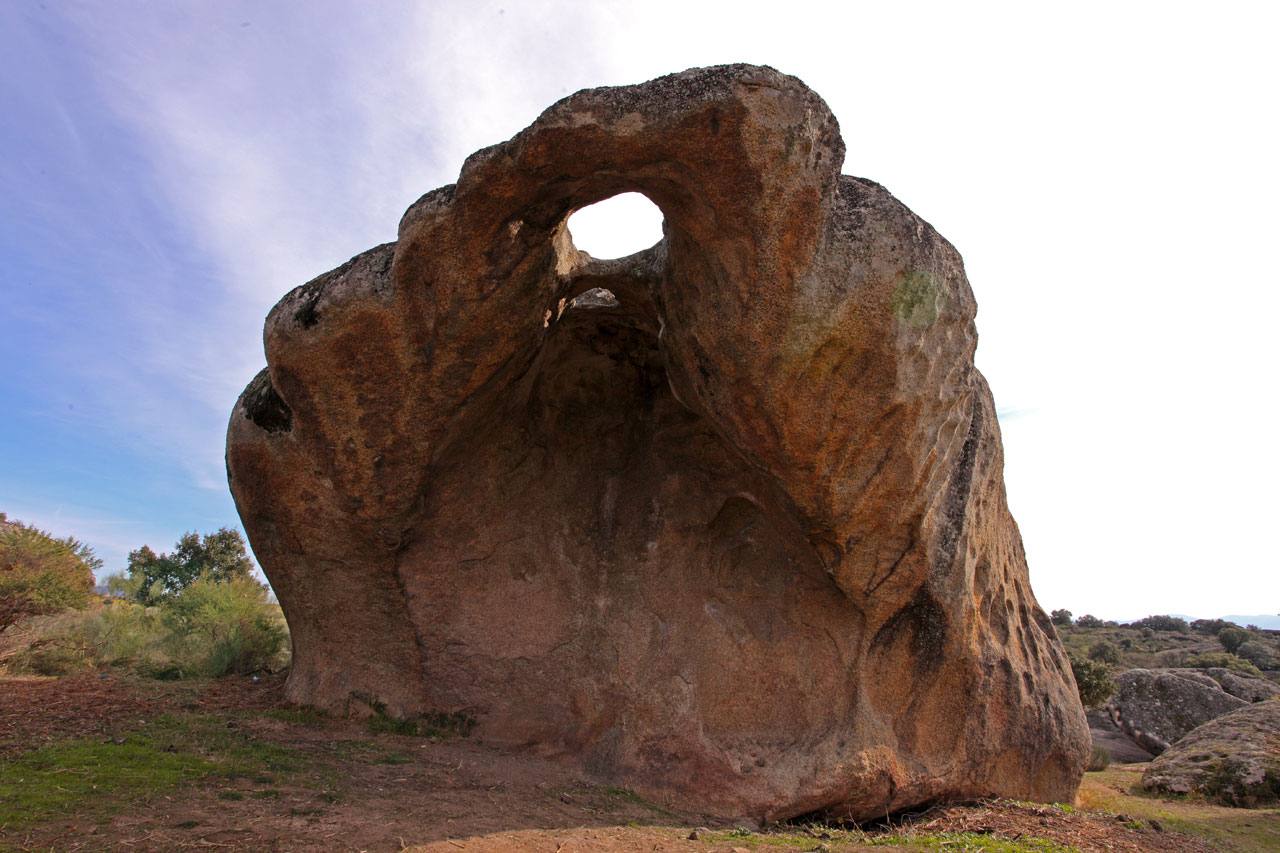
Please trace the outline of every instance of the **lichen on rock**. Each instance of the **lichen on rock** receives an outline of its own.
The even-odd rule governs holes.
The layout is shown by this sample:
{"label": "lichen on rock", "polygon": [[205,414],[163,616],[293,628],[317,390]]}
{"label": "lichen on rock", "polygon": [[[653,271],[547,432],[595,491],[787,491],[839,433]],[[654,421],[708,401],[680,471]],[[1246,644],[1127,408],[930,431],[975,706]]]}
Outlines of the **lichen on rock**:
{"label": "lichen on rock", "polygon": [[[231,416],[227,459],[232,490],[254,549],[290,620],[295,652],[287,689],[292,700],[342,712],[368,696],[393,715],[465,713],[483,740],[559,756],[614,784],[725,815],[777,819],[817,811],[863,819],[930,802],[987,795],[1070,801],[1089,752],[1089,735],[1059,638],[1031,594],[1022,544],[1004,498],[1000,436],[990,391],[973,364],[975,303],[956,249],[877,183],[840,174],[845,147],[828,106],[799,80],[765,67],[735,65],[686,71],[634,86],[586,90],[559,101],[516,137],[470,156],[456,184],[430,192],[406,211],[395,243],[373,249],[285,297],[266,320],[267,373],[249,387]],[[573,210],[628,190],[646,194],[665,215],[663,241],[631,257],[603,262],[576,250],[564,224]]]}

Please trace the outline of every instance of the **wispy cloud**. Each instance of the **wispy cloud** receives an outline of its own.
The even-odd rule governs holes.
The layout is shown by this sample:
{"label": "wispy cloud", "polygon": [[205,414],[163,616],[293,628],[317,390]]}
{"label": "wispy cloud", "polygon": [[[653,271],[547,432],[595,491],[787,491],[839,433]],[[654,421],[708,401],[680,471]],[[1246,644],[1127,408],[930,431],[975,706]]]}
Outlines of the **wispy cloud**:
{"label": "wispy cloud", "polygon": [[1211,16],[1082,2],[1068,19],[1028,7],[793,3],[782,16],[738,3],[445,2],[352,4],[323,0],[302,4],[0,4],[0,258],[4,263],[0,385],[8,418],[0,423],[0,502],[79,519],[152,518],[161,544],[206,519],[234,520],[222,467],[223,429],[235,396],[260,365],[264,313],[288,289],[393,235],[401,211],[422,192],[453,180],[466,154],[510,136],[554,100],[584,86],[630,82],[693,65],[742,60],[768,63],[804,78],[831,102],[850,148],[845,171],[878,179],[961,247],[981,306],[979,362],[1002,405],[1009,489],[1045,603],[1080,610],[1092,587],[1109,589],[1117,610],[1177,609],[1209,565],[1222,581],[1204,594],[1231,610],[1261,594],[1280,595],[1280,567],[1260,536],[1275,516],[1273,430],[1274,317],[1280,310],[1268,248],[1278,224],[1269,200],[1280,193],[1276,112],[1259,109],[1280,69],[1266,39],[1276,15],[1227,6]]}

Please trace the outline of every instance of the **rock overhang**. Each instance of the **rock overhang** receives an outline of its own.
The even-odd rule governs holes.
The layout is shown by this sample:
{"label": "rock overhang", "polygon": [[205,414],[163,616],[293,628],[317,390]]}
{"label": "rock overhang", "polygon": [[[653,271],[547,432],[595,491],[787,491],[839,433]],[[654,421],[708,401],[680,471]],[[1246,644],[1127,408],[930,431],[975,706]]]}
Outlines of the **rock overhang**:
{"label": "rock overhang", "polygon": [[[268,369],[251,383],[231,419],[228,470],[248,535],[291,623],[295,652],[290,697],[332,709],[351,709],[370,697],[394,713],[468,712],[486,739],[549,751],[656,796],[680,796],[722,813],[782,817],[823,809],[858,818],[938,799],[993,794],[1067,800],[1082,772],[1089,737],[1060,644],[1030,592],[1021,544],[1004,500],[997,419],[985,383],[972,364],[974,303],[956,250],[876,183],[838,174],[845,153],[836,121],[820,98],[795,78],[753,65],[688,70],[637,86],[582,91],[552,106],[528,129],[467,159],[457,183],[426,194],[404,214],[398,237],[284,297],[265,324]],[[664,211],[664,240],[630,257],[601,262],[575,250],[564,224],[575,209],[628,190],[643,193]],[[576,308],[572,300],[603,287],[619,304]]]}

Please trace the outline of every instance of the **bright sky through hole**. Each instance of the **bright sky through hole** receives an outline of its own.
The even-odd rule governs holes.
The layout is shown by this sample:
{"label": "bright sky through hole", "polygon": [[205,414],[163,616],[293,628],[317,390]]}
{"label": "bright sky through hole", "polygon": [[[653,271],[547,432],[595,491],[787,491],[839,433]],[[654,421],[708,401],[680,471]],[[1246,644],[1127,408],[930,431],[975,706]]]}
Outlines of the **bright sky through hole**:
{"label": "bright sky through hole", "polygon": [[610,259],[624,257],[649,248],[662,239],[663,216],[661,210],[641,193],[629,192],[617,195],[576,211],[570,218],[568,226],[576,248],[597,258]]}

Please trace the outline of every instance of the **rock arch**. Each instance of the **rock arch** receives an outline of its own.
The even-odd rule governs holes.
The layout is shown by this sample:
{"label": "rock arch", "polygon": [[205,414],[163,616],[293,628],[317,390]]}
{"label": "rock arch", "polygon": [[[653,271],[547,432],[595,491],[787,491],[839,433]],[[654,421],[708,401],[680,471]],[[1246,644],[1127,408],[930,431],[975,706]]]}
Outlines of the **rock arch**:
{"label": "rock arch", "polygon": [[[728,815],[780,818],[818,810],[865,818],[935,800],[991,794],[1069,801],[1083,771],[1089,735],[1056,634],[1030,594],[1022,546],[1004,499],[999,432],[989,391],[973,364],[975,305],[956,250],[876,183],[839,174],[845,151],[834,116],[802,82],[765,67],[737,65],[693,70],[628,87],[585,90],[557,103],[513,139],[470,156],[456,183],[427,193],[403,215],[397,242],[374,248],[285,296],[266,319],[267,369],[252,382],[232,413],[227,454],[231,487],[251,542],[285,609],[295,641],[289,696],[331,710],[373,703],[396,714],[467,713],[484,739],[559,755],[617,783]],[[666,215],[664,240],[648,251],[606,262],[575,251],[564,227],[571,210],[628,190],[646,194]],[[615,294],[617,305],[572,302],[596,288]]]}

